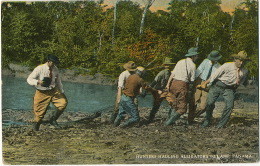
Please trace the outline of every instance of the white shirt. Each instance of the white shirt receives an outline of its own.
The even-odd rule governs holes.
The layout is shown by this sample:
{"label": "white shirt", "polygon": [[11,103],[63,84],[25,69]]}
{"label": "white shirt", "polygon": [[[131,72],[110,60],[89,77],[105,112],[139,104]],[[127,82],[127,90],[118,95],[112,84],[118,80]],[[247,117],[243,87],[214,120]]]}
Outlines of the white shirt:
{"label": "white shirt", "polygon": [[[219,63],[212,64],[212,61],[208,59],[204,59],[203,61],[196,70],[195,73],[195,78],[201,77],[200,78],[205,81],[206,80],[210,77],[207,77],[213,75],[213,74],[216,70],[218,68],[221,66]],[[212,68],[212,70],[210,74],[209,71],[210,73],[210,68]]]}
{"label": "white shirt", "polygon": [[62,93],[64,93],[63,86],[61,82],[61,80],[59,74],[58,68],[55,66],[53,66],[52,73],[52,78],[51,83],[49,87],[44,87],[38,84],[38,80],[43,80],[44,77],[48,77],[50,76],[50,72],[49,67],[47,64],[43,64],[38,66],[37,66],[29,76],[28,76],[27,80],[28,84],[29,84],[36,87],[39,90],[50,90],[56,87],[61,90]]}
{"label": "white shirt", "polygon": [[[225,84],[229,86],[235,85],[236,83],[236,79],[237,79],[236,75],[236,71],[237,67],[236,67],[234,62],[228,62],[226,63],[225,63],[217,69],[211,77],[210,80],[209,85],[211,85],[214,81],[218,79],[219,80]],[[248,75],[248,70],[244,68],[239,68],[238,75],[238,85],[243,84],[246,79],[247,73]]]}
{"label": "white shirt", "polygon": [[131,74],[130,73],[128,70],[126,70],[122,72],[119,77],[118,82],[118,87],[123,88],[126,80]]}
{"label": "white shirt", "polygon": [[181,61],[178,61],[175,67],[172,72],[173,79],[178,80],[179,80],[189,83],[189,82],[193,82],[195,79],[195,74],[196,66],[192,60],[192,59],[188,57],[188,58],[180,60]]}

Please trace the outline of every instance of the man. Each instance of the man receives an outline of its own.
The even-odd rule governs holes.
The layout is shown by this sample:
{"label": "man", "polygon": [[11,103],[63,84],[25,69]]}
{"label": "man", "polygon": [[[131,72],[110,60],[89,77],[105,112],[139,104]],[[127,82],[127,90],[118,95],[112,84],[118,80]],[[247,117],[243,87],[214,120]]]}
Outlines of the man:
{"label": "man", "polygon": [[218,51],[213,50],[207,57],[207,58],[203,60],[203,61],[196,70],[195,73],[195,80],[193,89],[193,93],[189,104],[188,121],[189,124],[192,124],[195,117],[200,115],[206,111],[204,111],[206,103],[206,98],[208,93],[208,89],[206,89],[198,88],[201,86],[197,86],[201,84],[202,84],[209,79],[211,75],[215,72],[215,70],[221,66],[218,62],[218,60],[222,57]]}
{"label": "man", "polygon": [[243,68],[244,63],[247,59],[247,54],[245,51],[241,51],[237,54],[230,55],[234,58],[234,62],[229,62],[224,64],[216,70],[214,74],[211,76],[210,81],[206,81],[205,83],[201,85],[204,89],[207,85],[211,86],[207,97],[205,110],[206,112],[205,120],[203,124],[202,123],[202,127],[207,127],[211,124],[210,123],[212,117],[213,111],[215,107],[215,103],[219,96],[222,95],[224,99],[225,105],[224,109],[223,109],[221,117],[216,127],[217,128],[224,128],[227,123],[231,114],[233,108],[234,102],[235,91],[239,85],[244,84],[248,73],[247,69]]}
{"label": "man", "polygon": [[[172,65],[176,64],[174,62],[173,64],[171,58],[165,57],[163,65],[164,69],[157,74],[155,78],[149,86],[159,91],[164,91],[164,90],[166,86],[168,81],[171,74],[171,73],[170,69]],[[165,92],[161,94],[159,94],[156,90],[153,94],[152,92],[153,98],[153,106],[150,112],[148,120],[148,123],[152,122],[154,118],[156,113],[157,113],[160,106],[163,100],[166,96]]]}
{"label": "man", "polygon": [[57,122],[56,121],[63,112],[67,105],[67,100],[65,95],[64,92],[59,73],[58,68],[54,65],[59,63],[59,59],[56,56],[52,55],[48,55],[47,58],[46,63],[41,65],[37,66],[29,76],[26,81],[31,85],[36,87],[35,96],[34,94],[33,103],[34,123],[33,128],[35,131],[39,131],[40,125],[50,103],[51,101],[56,108],[56,113],[51,117],[50,122],[53,126],[58,127],[59,127]]}
{"label": "man", "polygon": [[[137,67],[136,73],[128,77],[124,86],[123,94],[122,95],[120,101],[119,108],[119,112],[115,120],[114,125],[115,127],[119,126],[119,124],[121,128],[129,127],[128,126],[133,124],[137,122],[139,122],[139,114],[137,106],[134,101],[137,95],[140,94],[140,88],[142,88],[149,91],[154,90],[148,86],[147,85],[144,81],[143,78],[145,74],[145,72],[144,68],[140,66],[141,67]],[[123,118],[123,114],[125,114],[125,113],[129,115],[129,117],[124,123],[120,125],[121,122],[121,121]]]}
{"label": "man", "polygon": [[131,61],[128,62],[123,65],[123,68],[126,70],[124,71],[119,75],[118,84],[118,89],[115,103],[114,112],[112,114],[110,120],[111,118],[111,123],[114,123],[115,120],[119,111],[119,104],[122,93],[123,88],[127,78],[131,75],[135,73],[136,69],[137,66],[136,66],[135,62]]}
{"label": "man", "polygon": [[[166,119],[165,125],[167,126],[172,125],[175,121],[179,119],[181,115],[185,113],[187,110],[187,96],[189,84],[193,83],[195,79],[195,73],[196,67],[194,63],[196,60],[198,56],[197,48],[192,47],[188,50],[188,54],[185,55],[187,59],[183,59],[179,61],[178,61],[169,79],[166,87],[171,92],[173,100],[171,114],[170,112],[170,116],[167,121]],[[171,82],[171,87],[170,85]]]}

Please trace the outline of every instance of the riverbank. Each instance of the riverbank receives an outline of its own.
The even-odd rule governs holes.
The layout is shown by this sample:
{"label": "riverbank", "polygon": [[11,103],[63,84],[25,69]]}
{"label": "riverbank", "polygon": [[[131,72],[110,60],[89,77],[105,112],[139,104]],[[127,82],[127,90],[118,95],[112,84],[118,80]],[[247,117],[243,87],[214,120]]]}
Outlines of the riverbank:
{"label": "riverbank", "polygon": [[[84,75],[79,73],[75,70],[65,69],[59,69],[62,81],[72,82],[83,83],[91,84],[106,85],[115,85],[117,84],[117,80],[110,78],[102,74],[98,73],[91,75],[84,74]],[[27,78],[32,71],[29,67],[24,66],[12,63],[8,65],[8,68],[6,68],[2,69],[2,75],[7,76],[11,76],[23,78]]]}
{"label": "riverbank", "polygon": [[22,124],[9,126],[2,129],[3,141],[3,158],[5,164],[16,165],[29,165],[38,164],[42,165],[63,164],[146,164],[169,164],[202,163],[255,163],[259,161],[258,126],[258,104],[236,101],[234,110],[232,114],[227,128],[221,129],[213,128],[224,106],[222,102],[217,103],[212,127],[206,128],[200,128],[203,117],[196,118],[194,125],[185,125],[187,114],[183,115],[181,119],[177,121],[176,125],[167,127],[163,126],[167,113],[166,108],[161,108],[156,116],[154,123],[148,124],[145,123],[149,112],[149,108],[140,108],[141,123],[130,128],[122,129],[114,126],[108,121],[112,110],[108,109],[100,114],[85,114],[78,112],[65,112],[58,121],[62,128],[55,129],[47,123],[52,111],[48,112],[45,117],[46,123],[42,124],[39,132],[32,131],[32,124],[27,121],[33,117],[31,111],[25,110],[3,110],[3,119],[13,121],[21,122]]}

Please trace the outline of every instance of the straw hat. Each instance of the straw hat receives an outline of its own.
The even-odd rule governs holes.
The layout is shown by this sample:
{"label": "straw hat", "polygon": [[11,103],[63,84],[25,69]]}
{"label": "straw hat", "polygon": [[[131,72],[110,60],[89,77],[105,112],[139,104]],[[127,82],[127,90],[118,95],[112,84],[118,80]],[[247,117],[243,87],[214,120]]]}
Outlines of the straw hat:
{"label": "straw hat", "polygon": [[136,69],[141,72],[142,72],[146,69],[144,67],[140,66],[139,65]]}
{"label": "straw hat", "polygon": [[233,54],[230,56],[236,59],[245,60],[249,60],[247,57],[247,53],[245,51],[241,51],[237,54]]}
{"label": "straw hat", "polygon": [[137,66],[136,66],[135,62],[131,61],[128,62],[123,65],[124,69],[128,70],[129,71],[135,71]]}

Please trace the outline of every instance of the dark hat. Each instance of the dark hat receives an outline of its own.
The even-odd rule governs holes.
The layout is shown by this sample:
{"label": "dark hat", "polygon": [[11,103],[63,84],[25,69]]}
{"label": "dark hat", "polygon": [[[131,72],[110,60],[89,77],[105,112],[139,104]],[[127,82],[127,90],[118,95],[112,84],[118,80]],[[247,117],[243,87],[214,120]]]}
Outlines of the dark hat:
{"label": "dark hat", "polygon": [[214,61],[217,61],[222,57],[218,51],[215,50],[211,51],[211,52],[207,57],[207,59]]}
{"label": "dark hat", "polygon": [[198,48],[194,47],[193,47],[188,50],[188,54],[184,55],[187,57],[192,56],[200,54],[197,52]]}
{"label": "dark hat", "polygon": [[51,54],[50,53],[47,57],[47,60],[50,61],[54,62],[55,64],[59,64],[60,62],[57,56],[55,56]]}
{"label": "dark hat", "polygon": [[131,61],[128,62],[123,65],[124,69],[128,70],[129,71],[135,71],[137,66],[136,66],[135,62]]}

